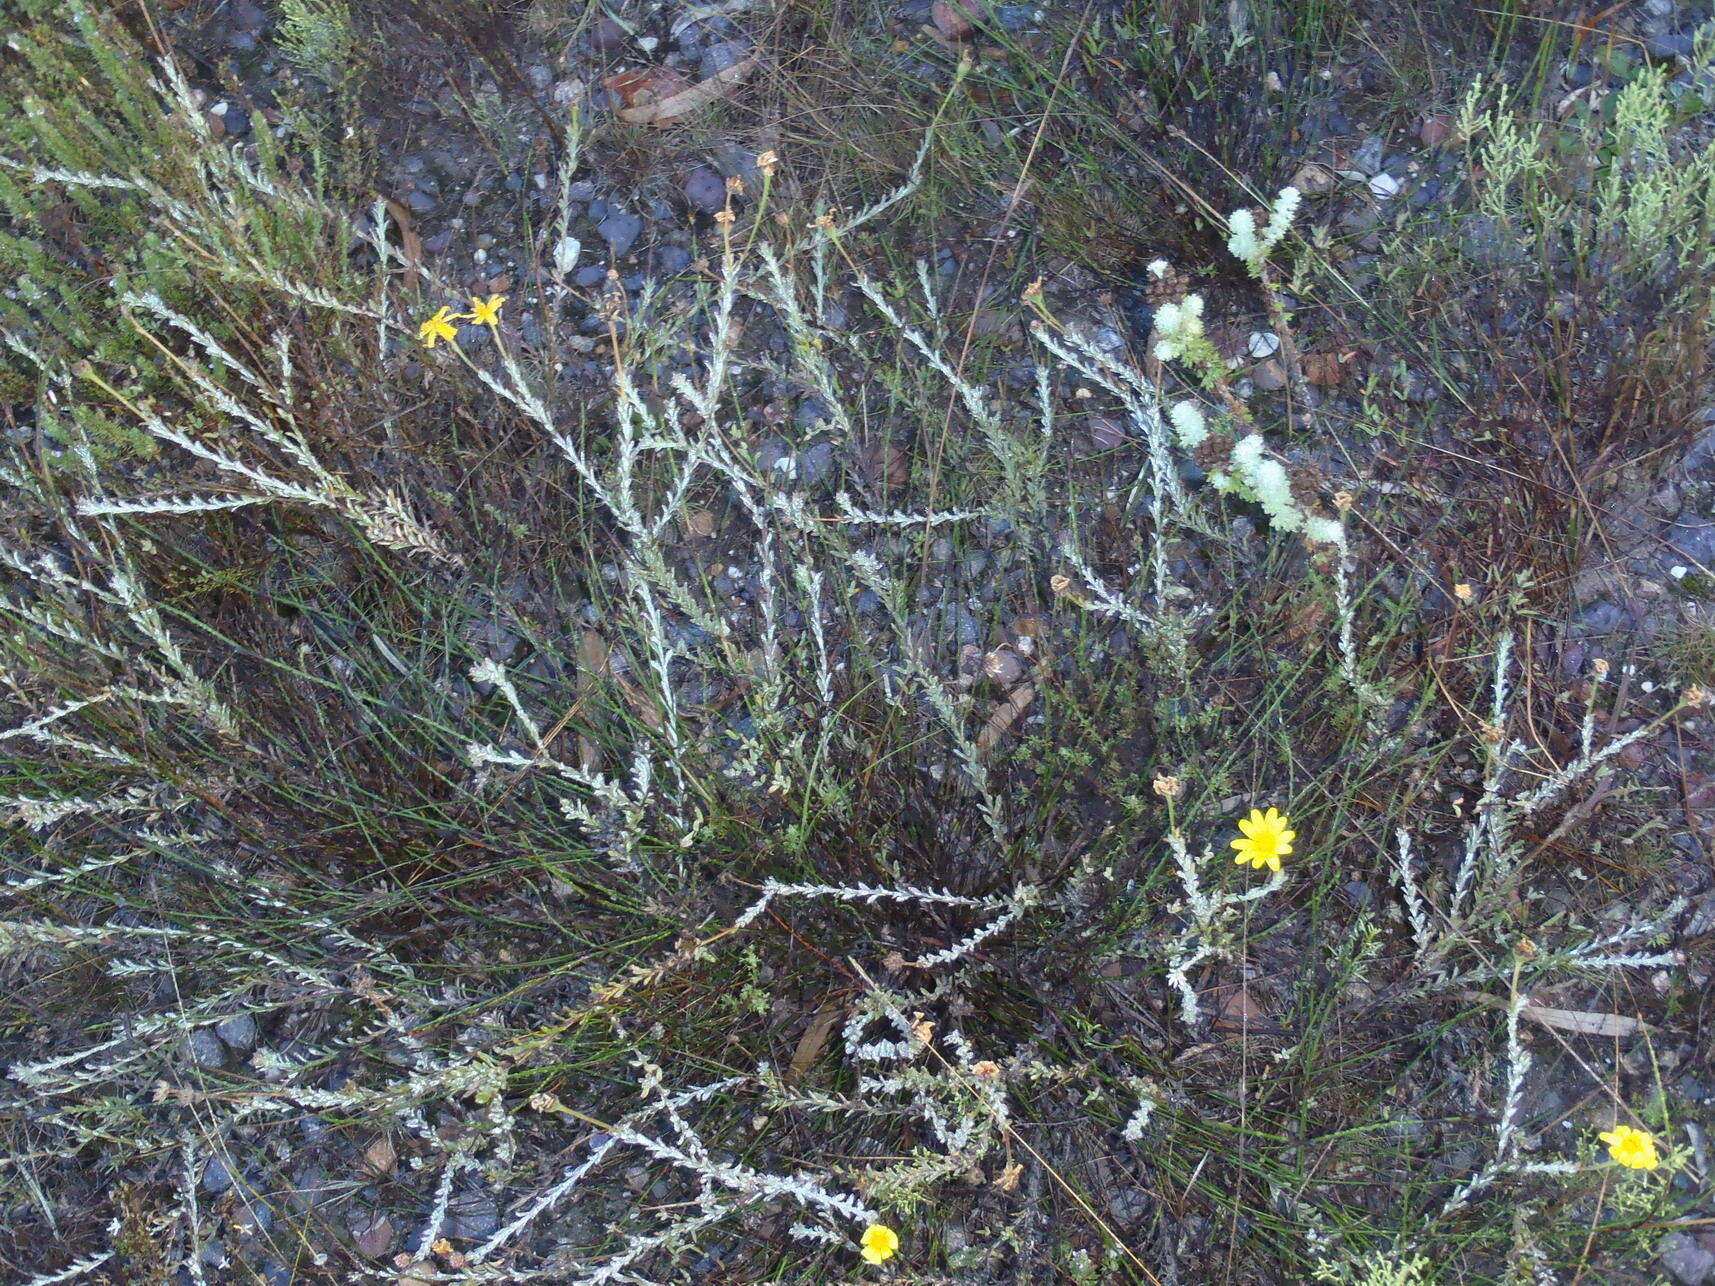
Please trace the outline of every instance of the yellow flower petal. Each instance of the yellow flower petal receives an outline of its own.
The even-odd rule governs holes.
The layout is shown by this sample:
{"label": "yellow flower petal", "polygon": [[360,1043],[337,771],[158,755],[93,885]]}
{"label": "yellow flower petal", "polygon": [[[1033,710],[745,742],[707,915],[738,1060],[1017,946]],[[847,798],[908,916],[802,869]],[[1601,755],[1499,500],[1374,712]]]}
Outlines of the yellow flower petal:
{"label": "yellow flower petal", "polygon": [[864,1260],[873,1264],[881,1264],[894,1255],[899,1248],[900,1240],[898,1235],[892,1228],[876,1223],[867,1228],[861,1237],[861,1255]]}
{"label": "yellow flower petal", "polygon": [[1659,1155],[1656,1143],[1650,1134],[1631,1126],[1619,1125],[1612,1130],[1599,1133],[1598,1139],[1609,1145],[1609,1153],[1612,1160],[1627,1168],[1653,1170],[1659,1167]]}
{"label": "yellow flower petal", "polygon": [[467,315],[470,321],[477,324],[494,326],[498,324],[499,309],[507,297],[500,294],[493,294],[485,301],[475,296],[471,297],[472,311]]}
{"label": "yellow flower petal", "polygon": [[1236,853],[1235,864],[1280,872],[1282,858],[1291,854],[1296,833],[1289,828],[1289,818],[1277,808],[1272,807],[1266,810],[1252,809],[1248,817],[1240,818],[1236,824],[1242,837],[1229,842]]}
{"label": "yellow flower petal", "polygon": [[451,308],[443,306],[437,313],[420,324],[418,332],[419,339],[425,348],[433,348],[439,340],[456,340],[457,330],[453,323],[457,315],[452,313]]}

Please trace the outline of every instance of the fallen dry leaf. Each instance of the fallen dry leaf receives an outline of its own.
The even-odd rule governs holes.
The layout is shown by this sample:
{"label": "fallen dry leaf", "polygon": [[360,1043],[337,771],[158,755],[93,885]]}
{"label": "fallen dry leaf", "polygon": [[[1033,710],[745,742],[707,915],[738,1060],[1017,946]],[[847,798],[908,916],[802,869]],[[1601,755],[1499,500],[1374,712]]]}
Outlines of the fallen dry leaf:
{"label": "fallen dry leaf", "polygon": [[405,266],[404,283],[408,290],[416,290],[420,273],[423,249],[421,238],[415,229],[413,217],[407,207],[392,198],[383,197],[383,201],[388,212],[399,228],[402,244],[402,256]]}
{"label": "fallen dry leaf", "polygon": [[1546,1026],[1579,1034],[1609,1037],[1630,1037],[1652,1029],[1640,1020],[1629,1016],[1597,1011],[1575,1011],[1532,1004],[1527,1004],[1521,1011],[1521,1016]]}
{"label": "fallen dry leaf", "polygon": [[746,78],[756,66],[756,58],[752,55],[704,80],[665,94],[651,92],[650,101],[622,108],[615,114],[625,123],[661,126],[673,124],[728,93]]}
{"label": "fallen dry leaf", "polygon": [[[1520,1016],[1550,1028],[1577,1034],[1614,1038],[1629,1037],[1656,1030],[1635,1017],[1599,1011],[1576,1011],[1541,1005],[1526,1001],[1520,1010]],[[1460,994],[1464,1000],[1504,1009],[1507,1003],[1498,997],[1476,991],[1465,991]]]}
{"label": "fallen dry leaf", "polygon": [[624,109],[647,108],[692,86],[692,82],[678,70],[668,67],[651,67],[619,72],[604,78],[603,87],[618,96]]}
{"label": "fallen dry leaf", "polygon": [[809,1070],[825,1046],[832,1031],[843,1011],[838,1007],[830,1007],[819,1012],[806,1029],[799,1041],[786,1071],[785,1079],[788,1084],[798,1083]]}
{"label": "fallen dry leaf", "polygon": [[1244,985],[1219,988],[1216,995],[1216,1027],[1221,1028],[1255,1028],[1267,1025],[1268,1019]]}
{"label": "fallen dry leaf", "polygon": [[360,1168],[366,1173],[375,1176],[390,1174],[395,1168],[397,1157],[395,1148],[390,1138],[384,1135],[374,1140],[364,1151]]}
{"label": "fallen dry leaf", "polygon": [[392,1249],[395,1239],[395,1231],[390,1221],[384,1214],[377,1217],[355,1236],[354,1246],[358,1253],[369,1258],[380,1258],[386,1256]]}
{"label": "fallen dry leaf", "polygon": [[934,0],[931,9],[931,17],[938,33],[948,39],[959,39],[971,34],[974,28],[974,19],[981,14],[975,3],[970,0]]}
{"label": "fallen dry leaf", "polygon": [[1011,727],[1030,705],[1035,695],[1034,685],[1026,683],[1015,689],[994,707],[976,739],[978,751],[987,753]]}
{"label": "fallen dry leaf", "polygon": [[1313,385],[1324,387],[1337,385],[1344,381],[1347,375],[1347,365],[1356,355],[1356,350],[1348,350],[1342,353],[1319,352],[1306,355],[1303,360],[1303,368],[1306,379]]}

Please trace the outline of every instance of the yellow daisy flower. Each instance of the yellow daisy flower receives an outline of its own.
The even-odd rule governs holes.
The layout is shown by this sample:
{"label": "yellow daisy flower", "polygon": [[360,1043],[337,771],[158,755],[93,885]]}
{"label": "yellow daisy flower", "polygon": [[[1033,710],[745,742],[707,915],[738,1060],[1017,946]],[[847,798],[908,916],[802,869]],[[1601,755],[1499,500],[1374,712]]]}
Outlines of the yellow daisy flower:
{"label": "yellow daisy flower", "polygon": [[450,308],[443,306],[435,315],[421,323],[419,329],[419,339],[425,348],[433,348],[438,341],[443,340],[451,341],[456,339],[457,329],[453,323],[457,318]]}
{"label": "yellow daisy flower", "polygon": [[1631,1169],[1654,1170],[1659,1166],[1659,1156],[1656,1142],[1650,1134],[1630,1126],[1618,1125],[1612,1130],[1599,1133],[1598,1138],[1609,1146],[1610,1157],[1621,1165]]}
{"label": "yellow daisy flower", "polygon": [[468,315],[468,320],[476,324],[494,326],[498,324],[499,309],[507,297],[500,294],[492,294],[486,302],[476,296],[471,297],[472,310]]}
{"label": "yellow daisy flower", "polygon": [[1289,818],[1271,806],[1266,812],[1253,809],[1248,817],[1237,822],[1241,837],[1230,842],[1237,853],[1235,863],[1241,866],[1248,865],[1255,869],[1266,867],[1275,872],[1281,870],[1281,858],[1292,853],[1296,832],[1289,828]]}
{"label": "yellow daisy flower", "polygon": [[872,1264],[881,1264],[893,1256],[900,1246],[900,1238],[894,1230],[884,1225],[876,1224],[867,1228],[861,1239],[861,1255],[864,1260]]}

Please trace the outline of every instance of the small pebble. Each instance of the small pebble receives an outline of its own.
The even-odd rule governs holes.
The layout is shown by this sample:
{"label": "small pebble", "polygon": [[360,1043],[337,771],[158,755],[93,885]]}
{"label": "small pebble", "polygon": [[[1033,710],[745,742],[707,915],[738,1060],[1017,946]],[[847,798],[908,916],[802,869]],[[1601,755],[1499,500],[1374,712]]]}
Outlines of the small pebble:
{"label": "small pebble", "polygon": [[604,17],[592,25],[589,35],[589,41],[592,48],[598,52],[609,53],[622,49],[628,42],[629,36],[625,28],[615,20]]}
{"label": "small pebble", "polygon": [[1284,388],[1287,382],[1285,367],[1277,360],[1271,358],[1261,362],[1252,370],[1250,377],[1256,389],[1263,392],[1272,392]]}

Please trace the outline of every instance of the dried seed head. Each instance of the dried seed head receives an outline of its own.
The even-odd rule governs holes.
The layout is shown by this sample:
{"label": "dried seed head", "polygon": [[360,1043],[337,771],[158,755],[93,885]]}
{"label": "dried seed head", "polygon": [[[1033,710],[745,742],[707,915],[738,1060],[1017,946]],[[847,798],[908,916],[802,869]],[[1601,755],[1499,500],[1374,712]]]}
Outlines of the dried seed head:
{"label": "dried seed head", "polygon": [[1452,588],[1453,595],[1462,602],[1470,603],[1475,597],[1475,591],[1469,583],[1461,582],[1455,584]]}
{"label": "dried seed head", "polygon": [[1592,669],[1597,677],[1604,677],[1609,673],[1610,667],[1609,663],[1605,658],[1597,657],[1592,662]]}
{"label": "dried seed head", "polygon": [[1682,696],[1682,700],[1687,707],[1695,709],[1700,708],[1707,704],[1709,700],[1709,692],[1699,685],[1693,684],[1686,688]]}
{"label": "dried seed head", "polygon": [[1348,512],[1355,506],[1355,497],[1349,491],[1339,491],[1334,494],[1333,499],[1336,508],[1342,512]]}
{"label": "dried seed head", "polygon": [[1159,775],[1154,778],[1152,785],[1154,792],[1160,797],[1169,799],[1179,797],[1182,792],[1182,786],[1180,781],[1176,776],[1168,775]]}

